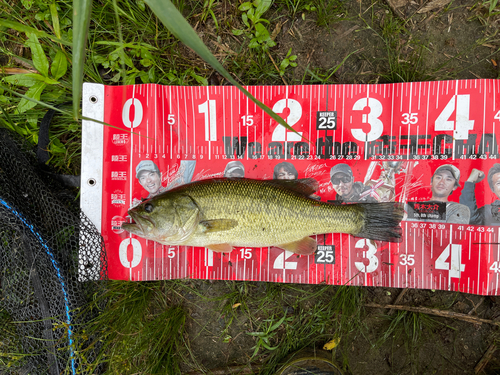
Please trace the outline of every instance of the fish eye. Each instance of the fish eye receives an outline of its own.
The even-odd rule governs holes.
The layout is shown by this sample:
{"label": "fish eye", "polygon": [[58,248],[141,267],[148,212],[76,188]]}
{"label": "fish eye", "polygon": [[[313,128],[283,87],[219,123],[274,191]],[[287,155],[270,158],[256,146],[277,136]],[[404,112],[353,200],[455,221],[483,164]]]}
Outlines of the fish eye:
{"label": "fish eye", "polygon": [[146,203],[148,204],[145,204],[144,208],[147,213],[151,213],[152,212],[154,207],[153,206],[151,203]]}

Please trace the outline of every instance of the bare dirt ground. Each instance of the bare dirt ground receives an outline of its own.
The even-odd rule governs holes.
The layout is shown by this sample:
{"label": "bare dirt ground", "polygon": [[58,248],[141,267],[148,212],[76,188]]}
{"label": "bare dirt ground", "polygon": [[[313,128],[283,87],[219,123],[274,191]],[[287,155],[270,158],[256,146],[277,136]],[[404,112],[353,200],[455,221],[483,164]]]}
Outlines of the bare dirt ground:
{"label": "bare dirt ground", "polygon": [[[498,20],[489,19],[477,1],[459,1],[390,0],[386,1],[345,1],[345,13],[341,13],[327,26],[318,26],[315,13],[297,14],[294,19],[277,16],[280,29],[276,38],[278,54],[284,58],[291,47],[299,65],[285,79],[287,84],[318,83],[310,71],[320,78],[326,77],[338,67],[332,77],[336,83],[379,83],[403,81],[489,78],[500,78],[500,41],[496,35],[499,27]],[[386,288],[362,288],[361,324],[343,332],[340,343],[330,355],[346,374],[445,374],[500,373],[500,359],[492,351],[499,342],[500,298],[427,290],[409,290],[396,302],[403,290]],[[319,298],[314,297],[324,286],[294,286],[311,295],[311,300],[293,294],[291,289],[283,286],[274,305],[263,308],[261,303],[275,286],[265,283],[244,283],[188,281],[202,296],[187,293],[182,297],[190,315],[187,325],[190,351],[184,358],[183,371],[190,374],[207,373],[267,373],[266,365],[277,352],[262,350],[250,361],[257,339],[249,334],[272,312],[286,314],[292,325],[301,319],[300,314],[332,300],[338,287],[332,287]],[[368,306],[394,304],[406,307],[424,307],[446,312],[448,318],[418,313],[397,312]],[[225,54],[218,46],[223,45],[236,49],[238,44],[232,35],[215,43],[208,30],[197,28],[214,52]],[[320,351],[332,331],[304,346]],[[271,340],[271,345],[279,345],[288,328],[284,323]],[[455,313],[464,314],[474,320],[466,321],[458,319]],[[233,306],[235,302],[243,303],[246,308]],[[491,320],[482,324],[475,318]],[[276,363],[283,362],[284,357],[278,357]],[[331,316],[332,322],[339,317]]]}

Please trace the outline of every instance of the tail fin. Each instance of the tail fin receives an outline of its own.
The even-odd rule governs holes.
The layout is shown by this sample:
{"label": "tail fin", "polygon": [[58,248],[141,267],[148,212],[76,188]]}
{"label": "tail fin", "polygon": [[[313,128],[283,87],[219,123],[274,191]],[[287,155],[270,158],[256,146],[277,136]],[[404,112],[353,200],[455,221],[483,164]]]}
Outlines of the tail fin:
{"label": "tail fin", "polygon": [[364,218],[364,226],[360,232],[352,235],[359,237],[382,241],[393,242],[402,242],[402,229],[400,225],[404,212],[404,206],[400,203],[391,203],[361,203],[357,204],[362,210],[362,214]]}

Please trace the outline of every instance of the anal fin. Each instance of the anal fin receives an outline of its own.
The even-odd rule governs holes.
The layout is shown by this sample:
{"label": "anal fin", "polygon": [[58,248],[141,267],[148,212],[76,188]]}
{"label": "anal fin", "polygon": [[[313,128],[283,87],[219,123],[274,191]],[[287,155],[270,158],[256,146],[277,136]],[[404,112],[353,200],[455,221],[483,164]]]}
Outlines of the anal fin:
{"label": "anal fin", "polygon": [[306,237],[297,241],[284,244],[277,245],[277,247],[287,250],[296,254],[303,255],[309,255],[313,254],[316,250],[317,246],[317,241],[310,237]]}
{"label": "anal fin", "polygon": [[233,246],[227,243],[223,243],[221,244],[213,244],[206,246],[209,250],[211,250],[215,252],[225,253],[229,253],[233,250]]}

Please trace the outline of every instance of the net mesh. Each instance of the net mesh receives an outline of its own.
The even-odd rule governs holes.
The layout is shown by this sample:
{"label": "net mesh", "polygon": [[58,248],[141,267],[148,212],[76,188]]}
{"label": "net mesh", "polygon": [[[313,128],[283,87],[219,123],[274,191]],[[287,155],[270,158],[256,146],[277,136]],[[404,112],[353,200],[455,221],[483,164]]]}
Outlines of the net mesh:
{"label": "net mesh", "polygon": [[[0,337],[0,352],[5,353],[15,342],[21,346],[21,361],[12,368],[0,362],[0,373],[17,374],[67,374],[86,373],[86,367],[96,359],[99,348],[92,336],[81,340],[85,322],[92,318],[92,311],[84,308],[89,300],[104,287],[102,283],[94,280],[105,279],[106,265],[103,240],[96,228],[80,211],[74,193],[62,188],[46,173],[40,170],[34,153],[18,138],[5,129],[0,129],[0,317],[9,317],[0,322],[10,321],[16,328],[16,335]],[[85,361],[79,353],[85,353]]]}

